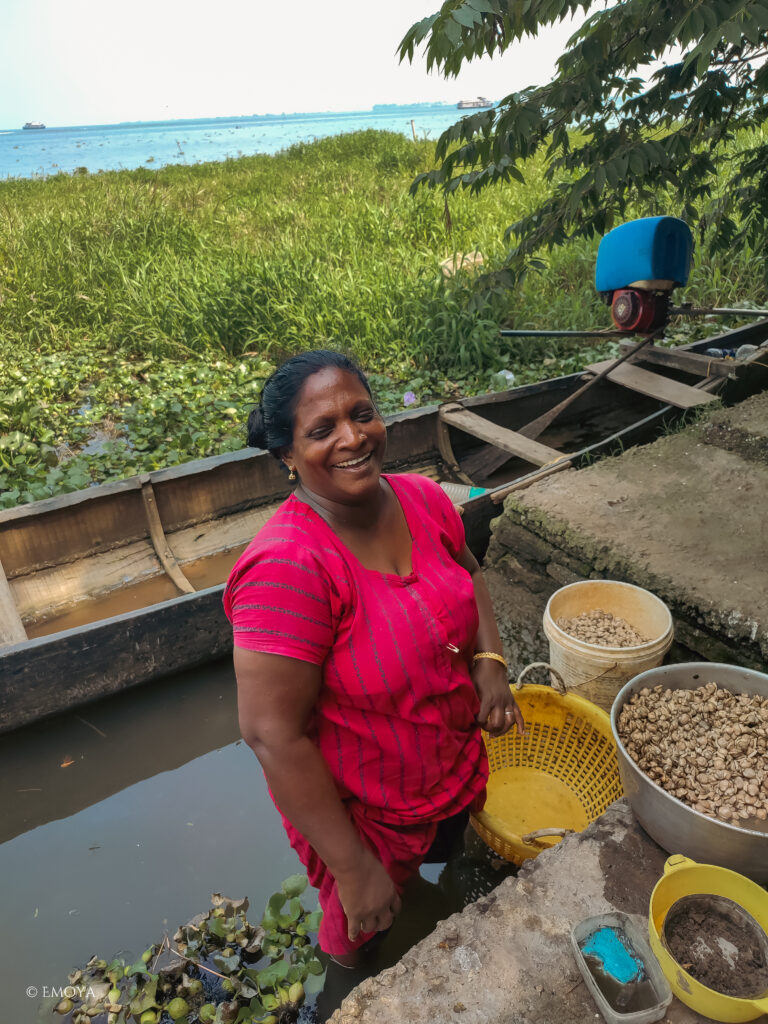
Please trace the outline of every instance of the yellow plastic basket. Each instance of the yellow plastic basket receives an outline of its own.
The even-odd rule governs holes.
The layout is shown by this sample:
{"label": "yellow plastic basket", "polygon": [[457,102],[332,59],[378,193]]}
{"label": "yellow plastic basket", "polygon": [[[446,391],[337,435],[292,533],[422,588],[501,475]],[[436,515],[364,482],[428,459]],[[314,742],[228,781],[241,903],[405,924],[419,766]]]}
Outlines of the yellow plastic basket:
{"label": "yellow plastic basket", "polygon": [[[619,772],[616,749],[607,713],[586,699],[570,693],[559,693],[549,686],[527,685],[521,689],[522,676],[531,668],[551,666],[537,663],[526,668],[520,676],[515,696],[526,723],[526,735],[520,738],[515,728],[499,738],[485,737],[490,769],[486,807],[471,818],[474,829],[487,845],[505,859],[519,865],[560,841],[564,834],[583,830],[623,793]],[[554,672],[563,689],[562,679]]]}

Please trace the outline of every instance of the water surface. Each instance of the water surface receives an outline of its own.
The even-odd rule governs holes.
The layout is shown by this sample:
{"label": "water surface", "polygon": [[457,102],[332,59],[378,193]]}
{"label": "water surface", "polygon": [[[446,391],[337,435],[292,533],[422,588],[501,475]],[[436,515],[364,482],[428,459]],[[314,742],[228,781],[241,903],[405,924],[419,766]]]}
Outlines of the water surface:
{"label": "water surface", "polygon": [[462,115],[455,107],[438,104],[353,112],[275,115],[64,127],[49,127],[42,130],[26,130],[9,126],[0,131],[0,178],[45,176],[61,172],[114,170],[222,160],[260,153],[274,153],[298,142],[369,128],[393,131],[410,136],[414,129],[418,138],[436,138]]}
{"label": "water surface", "polygon": [[[135,689],[0,738],[0,774],[3,810],[0,852],[3,931],[8,938],[0,964],[3,998],[2,1021],[36,1021],[39,999],[26,997],[26,988],[64,985],[67,973],[96,953],[108,958],[122,950],[136,954],[210,905],[211,892],[251,899],[250,919],[259,920],[267,897],[301,865],[288,844],[254,756],[238,736],[232,667],[228,662]],[[308,892],[307,905],[315,905],[314,893]]]}

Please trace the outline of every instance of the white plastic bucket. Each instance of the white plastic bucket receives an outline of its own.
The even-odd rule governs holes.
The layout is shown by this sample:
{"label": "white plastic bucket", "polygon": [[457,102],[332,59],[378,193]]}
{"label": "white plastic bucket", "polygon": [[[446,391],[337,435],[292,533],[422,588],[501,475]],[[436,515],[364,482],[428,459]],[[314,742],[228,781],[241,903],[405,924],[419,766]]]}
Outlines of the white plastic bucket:
{"label": "white plastic bucket", "polygon": [[[632,584],[603,580],[584,580],[565,586],[552,595],[546,606],[543,625],[550,647],[549,662],[563,677],[567,686],[609,712],[618,691],[637,674],[661,665],[674,637],[672,617],[666,605],[652,593]],[[651,638],[646,642],[632,647],[608,647],[581,641],[563,631],[556,623],[559,618],[571,618],[596,609],[600,609],[624,620],[642,635]]]}

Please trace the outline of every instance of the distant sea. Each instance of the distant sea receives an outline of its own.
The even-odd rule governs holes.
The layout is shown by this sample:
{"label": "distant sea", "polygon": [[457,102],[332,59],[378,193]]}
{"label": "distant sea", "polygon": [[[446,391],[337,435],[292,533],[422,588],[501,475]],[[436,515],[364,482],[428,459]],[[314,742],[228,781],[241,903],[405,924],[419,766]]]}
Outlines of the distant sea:
{"label": "distant sea", "polygon": [[66,127],[47,127],[41,130],[0,129],[0,179],[11,177],[43,177],[63,172],[70,173],[82,168],[90,172],[215,161],[260,153],[274,153],[297,142],[370,128],[399,132],[410,137],[412,119],[417,136],[435,139],[462,115],[454,106],[418,104],[412,106],[386,105],[367,111],[292,114],[144,122]]}

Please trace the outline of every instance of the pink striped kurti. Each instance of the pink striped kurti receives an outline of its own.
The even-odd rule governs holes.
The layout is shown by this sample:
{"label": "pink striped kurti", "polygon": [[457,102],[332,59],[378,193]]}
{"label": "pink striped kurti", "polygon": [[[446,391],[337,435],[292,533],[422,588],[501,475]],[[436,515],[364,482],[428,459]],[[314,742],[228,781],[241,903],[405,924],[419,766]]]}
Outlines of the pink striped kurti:
{"label": "pink striped kurti", "polygon": [[[366,569],[314,510],[292,495],[265,525],[233,568],[223,599],[233,626],[236,647],[287,656],[322,666],[322,684],[310,729],[362,839],[383,862],[398,888],[416,871],[434,838],[438,822],[470,806],[483,806],[488,768],[480,730],[475,721],[480,705],[469,674],[478,620],[471,577],[454,559],[465,543],[462,523],[449,498],[433,480],[411,474],[385,476],[402,506],[413,541],[411,574],[404,577]],[[351,944],[333,878],[302,835],[284,819],[291,842],[305,865],[325,912],[319,940],[329,953],[343,953],[371,938],[366,934]]]}

